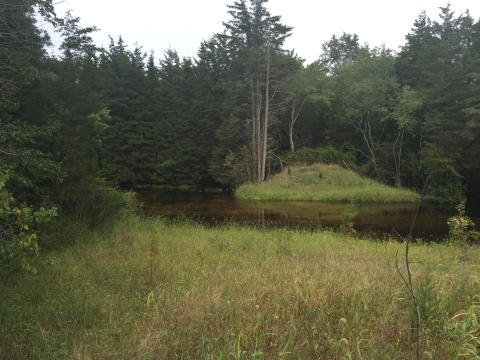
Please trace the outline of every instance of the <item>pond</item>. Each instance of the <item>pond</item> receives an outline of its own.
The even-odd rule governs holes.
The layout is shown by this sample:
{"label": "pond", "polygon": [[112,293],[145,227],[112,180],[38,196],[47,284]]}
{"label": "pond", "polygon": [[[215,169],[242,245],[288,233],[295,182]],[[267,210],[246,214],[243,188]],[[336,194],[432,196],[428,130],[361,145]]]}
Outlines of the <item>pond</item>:
{"label": "pond", "polygon": [[[266,227],[311,228],[331,227],[335,228],[340,225],[340,216],[349,205],[344,203],[331,203],[296,201],[257,201],[236,199],[232,194],[195,192],[139,191],[138,196],[146,213],[157,214],[171,218],[183,217],[211,225],[229,223],[238,223]],[[384,237],[395,236],[394,229],[404,236],[408,234],[415,214],[417,205],[408,203],[383,204],[369,203],[355,206],[355,211],[359,213],[353,220],[355,229],[359,232]],[[447,219],[456,213],[454,206],[443,206],[436,204],[420,207],[418,215],[414,225],[413,236],[429,241],[442,240],[448,233]],[[479,230],[480,218],[477,213],[469,214]]]}

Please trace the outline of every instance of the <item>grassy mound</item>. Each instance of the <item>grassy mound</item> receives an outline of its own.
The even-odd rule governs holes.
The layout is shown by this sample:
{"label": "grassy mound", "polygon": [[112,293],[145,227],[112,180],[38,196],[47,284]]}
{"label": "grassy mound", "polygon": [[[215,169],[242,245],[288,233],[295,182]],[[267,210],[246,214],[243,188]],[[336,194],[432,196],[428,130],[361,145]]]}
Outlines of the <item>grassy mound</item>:
{"label": "grassy mound", "polygon": [[307,201],[346,202],[352,201],[357,202],[418,202],[418,195],[412,191],[387,186],[370,179],[366,179],[337,165],[314,164],[310,166],[285,168],[282,173],[276,175],[271,179],[259,185],[245,184],[239,187],[235,193],[238,198],[257,200],[284,200]]}
{"label": "grassy mound", "polygon": [[[137,220],[120,223],[113,231],[89,231],[78,228],[69,234],[71,245],[42,256],[37,262],[38,274],[11,274],[0,280],[0,359],[303,359],[329,359],[352,358],[375,359],[410,359],[415,357],[415,311],[411,305],[410,296],[395,267],[396,250],[402,259],[403,245],[393,242],[378,242],[349,238],[336,233],[279,230],[263,231],[239,227],[208,228],[186,223],[167,224],[159,220]],[[469,347],[475,349],[480,327],[472,318],[480,299],[480,254],[477,248],[469,248],[469,256],[460,261],[460,247],[431,244],[412,247],[410,253],[413,281],[421,311],[422,321],[421,347],[435,359],[454,359]],[[405,274],[405,264],[399,263],[400,269]]]}

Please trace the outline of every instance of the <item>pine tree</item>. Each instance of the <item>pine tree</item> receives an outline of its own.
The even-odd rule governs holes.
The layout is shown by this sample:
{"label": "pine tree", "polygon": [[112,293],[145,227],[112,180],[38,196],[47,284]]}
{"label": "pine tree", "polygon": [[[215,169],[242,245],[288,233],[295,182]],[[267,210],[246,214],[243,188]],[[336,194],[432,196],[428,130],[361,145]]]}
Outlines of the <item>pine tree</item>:
{"label": "pine tree", "polygon": [[233,95],[248,105],[235,116],[246,120],[246,128],[250,134],[250,146],[251,180],[257,183],[263,182],[266,175],[266,161],[268,149],[268,138],[273,116],[278,109],[278,93],[280,89],[286,82],[287,74],[292,71],[292,64],[282,47],[285,40],[291,33],[292,28],[281,24],[279,16],[271,16],[265,6],[267,0],[250,0],[250,7],[245,0],[240,0],[229,6],[232,19],[224,24],[226,33],[222,36],[226,39],[232,62],[230,69],[230,79],[239,93]]}
{"label": "pine tree", "polygon": [[112,181],[128,186],[145,181],[141,169],[142,156],[141,152],[144,147],[144,135],[141,130],[142,126],[142,113],[146,106],[145,89],[145,62],[146,54],[142,53],[141,48],[136,47],[133,52],[127,49],[120,36],[116,44],[112,38],[109,48],[101,57],[99,65],[105,75],[104,95],[107,100],[107,107],[110,111],[110,119],[102,136],[102,142],[103,146],[101,160],[103,175]]}
{"label": "pine tree", "polygon": [[472,133],[468,131],[467,120],[464,109],[468,107],[467,99],[471,99],[472,87],[476,80],[471,75],[475,67],[471,51],[473,30],[473,20],[468,13],[455,17],[448,4],[446,7],[441,7],[440,22],[431,20],[422,13],[407,38],[407,43],[402,49],[396,62],[396,72],[402,84],[410,86],[418,95],[423,104],[418,135],[420,142],[419,150],[421,170],[425,188],[431,188],[430,194],[435,197],[456,201],[460,199],[461,191],[462,152],[467,139]]}

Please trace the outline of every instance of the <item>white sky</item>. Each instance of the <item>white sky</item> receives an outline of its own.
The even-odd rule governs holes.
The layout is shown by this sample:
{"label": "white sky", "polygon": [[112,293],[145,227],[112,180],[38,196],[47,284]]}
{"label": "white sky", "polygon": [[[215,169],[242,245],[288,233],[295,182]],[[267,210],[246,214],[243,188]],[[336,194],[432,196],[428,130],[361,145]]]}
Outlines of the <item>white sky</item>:
{"label": "white sky", "polygon": [[[96,26],[102,30],[92,36],[97,45],[109,46],[109,34],[116,40],[120,34],[127,45],[132,46],[136,41],[146,51],[155,50],[155,57],[162,57],[164,49],[170,47],[177,50],[181,57],[195,56],[201,41],[222,30],[222,21],[228,21],[230,17],[226,4],[232,4],[234,0],[134,0],[118,0],[114,1],[98,0],[68,0],[55,6],[58,16],[63,16],[67,10],[72,10],[73,17],[81,17],[81,27]],[[412,27],[415,20],[422,10],[426,10],[428,16],[436,20],[440,6],[445,6],[448,0],[405,0],[401,1],[383,0],[346,0],[342,1],[282,0],[269,0],[267,7],[271,15],[281,15],[283,24],[294,27],[292,35],[285,44],[286,48],[295,50],[298,55],[307,59],[307,64],[319,58],[321,45],[334,34],[340,35],[344,32],[358,34],[361,43],[368,42],[372,47],[384,44],[394,50],[405,43],[405,37]],[[477,20],[480,16],[480,0],[451,0],[451,9],[458,15],[469,9],[472,17]],[[58,39],[53,36],[53,41],[58,43]]]}

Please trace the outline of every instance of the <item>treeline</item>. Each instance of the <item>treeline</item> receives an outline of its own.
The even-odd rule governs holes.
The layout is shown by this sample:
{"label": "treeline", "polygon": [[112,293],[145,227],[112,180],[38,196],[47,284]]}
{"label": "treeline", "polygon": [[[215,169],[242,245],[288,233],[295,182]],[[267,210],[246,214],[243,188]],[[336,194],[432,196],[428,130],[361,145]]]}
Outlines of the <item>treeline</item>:
{"label": "treeline", "polygon": [[[167,49],[158,57],[144,52],[140,46],[130,50],[120,37],[112,40],[108,48],[98,48],[90,36],[98,29],[80,27],[80,20],[69,14],[63,19],[56,18],[51,0],[0,0],[0,210],[2,245],[21,234],[25,242],[33,240],[28,227],[63,214],[94,223],[106,217],[126,200],[113,190],[146,184],[179,186],[184,184],[202,187],[234,187],[245,182],[260,183],[282,166],[296,160],[308,162],[329,158],[387,184],[413,188],[439,201],[457,202],[467,190],[478,191],[480,180],[480,24],[467,13],[456,16],[448,6],[441,8],[440,21],[434,21],[421,13],[399,52],[362,45],[355,33],[334,36],[322,45],[318,61],[308,65],[295,53],[284,48],[284,42],[293,30],[267,11],[266,0],[238,0],[228,7],[229,18],[224,24],[224,31],[202,42],[195,58],[181,58],[175,50]],[[63,39],[58,56],[48,55],[49,35],[35,22],[38,15],[50,22]]]}

